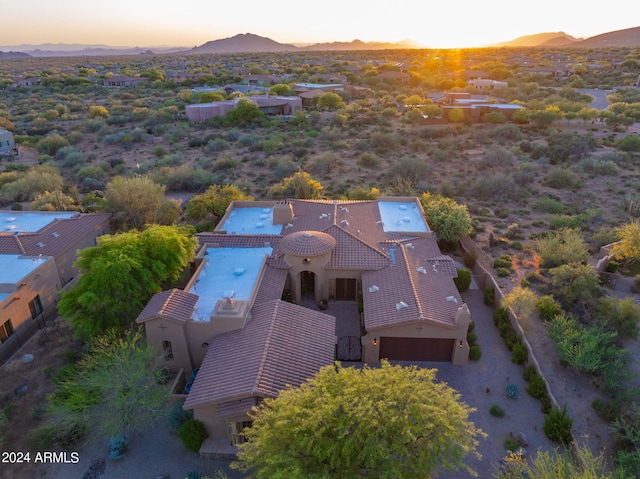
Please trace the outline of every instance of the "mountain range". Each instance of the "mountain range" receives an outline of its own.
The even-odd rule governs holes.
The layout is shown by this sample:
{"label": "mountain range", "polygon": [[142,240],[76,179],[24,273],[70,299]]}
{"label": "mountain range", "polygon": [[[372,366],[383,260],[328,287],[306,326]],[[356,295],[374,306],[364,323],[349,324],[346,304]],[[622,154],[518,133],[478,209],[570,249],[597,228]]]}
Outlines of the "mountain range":
{"label": "mountain range", "polygon": [[[209,41],[199,46],[189,49],[182,47],[116,47],[104,45],[62,44],[27,45],[0,47],[0,58],[18,58],[26,55],[34,57],[67,56],[103,56],[170,53],[217,53],[311,51],[334,51],[429,48],[410,40],[395,43],[377,42],[363,42],[357,39],[350,42],[333,42],[299,46],[292,44],[280,43],[272,39],[249,33],[245,33],[226,38]],[[562,32],[549,32],[519,37],[515,39],[489,46],[502,47],[549,47],[596,48],[640,46],[640,26],[601,34],[584,39],[579,39]],[[4,53],[6,49],[12,50]]]}

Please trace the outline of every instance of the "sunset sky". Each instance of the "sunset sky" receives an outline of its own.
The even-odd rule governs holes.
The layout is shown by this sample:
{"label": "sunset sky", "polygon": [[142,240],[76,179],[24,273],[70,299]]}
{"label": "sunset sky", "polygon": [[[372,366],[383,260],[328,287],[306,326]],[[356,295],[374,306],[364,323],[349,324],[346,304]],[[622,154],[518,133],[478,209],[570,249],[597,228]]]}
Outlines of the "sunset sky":
{"label": "sunset sky", "polygon": [[103,44],[115,46],[178,46],[191,47],[240,33],[254,33],[284,43],[314,43],[330,41],[398,41],[410,38],[428,48],[442,47],[447,48],[483,46],[535,33],[562,31],[576,37],[588,37],[611,31],[640,26],[640,20],[627,0],[611,0],[604,2],[565,0],[541,0],[527,3],[510,0],[452,1],[399,0],[378,2],[358,0],[328,0],[312,2],[282,2],[247,0],[239,2],[184,0],[172,2],[139,0],[23,0],[3,3],[0,45],[11,46],[26,44],[59,43]]}

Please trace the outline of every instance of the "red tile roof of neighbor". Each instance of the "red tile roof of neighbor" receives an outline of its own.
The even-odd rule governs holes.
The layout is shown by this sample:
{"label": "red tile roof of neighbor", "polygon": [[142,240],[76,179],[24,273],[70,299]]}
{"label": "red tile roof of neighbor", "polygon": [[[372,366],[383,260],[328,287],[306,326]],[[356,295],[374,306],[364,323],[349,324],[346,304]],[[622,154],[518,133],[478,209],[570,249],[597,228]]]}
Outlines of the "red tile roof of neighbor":
{"label": "red tile roof of neighbor", "polygon": [[39,255],[56,257],[64,253],[77,244],[79,240],[83,239],[85,234],[98,228],[103,224],[108,230],[108,220],[111,214],[79,214],[69,218],[59,218],[55,219],[37,232],[33,233],[22,233],[17,235],[24,248],[26,254],[32,256],[37,256]]}
{"label": "red tile roof of neighbor", "polygon": [[243,329],[231,331],[213,337],[196,379],[184,405],[186,409],[242,399],[253,396],[264,397],[276,397],[279,391],[289,386],[298,386],[314,374],[322,367],[333,363],[335,343],[335,317],[280,300],[275,301],[254,305],[251,319]]}
{"label": "red tile roof of neighbor", "polygon": [[23,255],[27,254],[17,235],[10,233],[0,233],[0,254]]}
{"label": "red tile roof of neighbor", "polygon": [[155,294],[147,304],[136,320],[137,323],[142,323],[151,319],[164,318],[176,321],[183,322],[190,320],[199,296],[176,288]]}
{"label": "red tile roof of neighbor", "polygon": [[455,265],[449,257],[440,254],[434,238],[416,238],[396,243],[388,243],[387,247],[395,247],[395,263],[384,269],[376,271],[364,271],[362,277],[365,325],[367,331],[420,321],[435,322],[446,327],[454,327],[457,310],[462,304],[462,300],[452,280]]}

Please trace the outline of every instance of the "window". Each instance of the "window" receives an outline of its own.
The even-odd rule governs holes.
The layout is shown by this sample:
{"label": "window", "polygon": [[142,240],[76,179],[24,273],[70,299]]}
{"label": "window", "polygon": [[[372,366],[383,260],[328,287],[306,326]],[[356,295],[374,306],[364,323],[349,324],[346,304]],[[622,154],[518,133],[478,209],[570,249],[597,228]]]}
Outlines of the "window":
{"label": "window", "polygon": [[245,442],[244,429],[252,427],[252,421],[233,421],[228,423],[229,437],[231,445],[236,446]]}
{"label": "window", "polygon": [[36,295],[33,300],[29,302],[29,306],[31,313],[31,315],[32,319],[36,319],[38,315],[42,313],[43,309],[39,295]]}
{"label": "window", "polygon": [[0,343],[5,342],[7,338],[8,338],[14,334],[14,330],[12,324],[11,319],[9,319],[3,323],[0,327]]}

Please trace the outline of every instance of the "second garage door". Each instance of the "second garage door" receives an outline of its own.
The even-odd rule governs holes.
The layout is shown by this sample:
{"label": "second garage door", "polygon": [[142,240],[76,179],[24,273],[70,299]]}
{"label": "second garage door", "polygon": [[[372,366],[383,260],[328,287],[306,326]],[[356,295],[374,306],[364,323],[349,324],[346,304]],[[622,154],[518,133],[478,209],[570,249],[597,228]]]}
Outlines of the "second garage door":
{"label": "second garage door", "polygon": [[434,361],[447,362],[451,361],[452,357],[454,343],[454,339],[413,338],[393,337],[381,337],[380,342],[380,359],[385,358],[391,360],[418,361]]}

